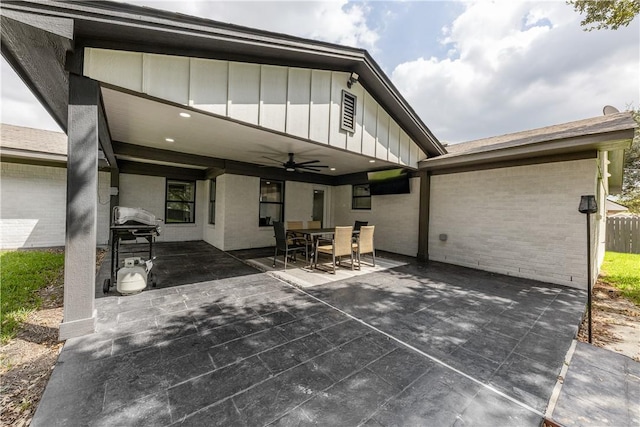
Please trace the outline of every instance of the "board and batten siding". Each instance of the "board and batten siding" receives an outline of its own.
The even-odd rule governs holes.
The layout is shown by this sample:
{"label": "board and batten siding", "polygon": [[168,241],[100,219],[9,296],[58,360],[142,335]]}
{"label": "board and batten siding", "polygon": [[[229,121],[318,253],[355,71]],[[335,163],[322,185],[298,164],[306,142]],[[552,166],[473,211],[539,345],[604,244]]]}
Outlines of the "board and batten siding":
{"label": "board and batten siding", "polygon": [[[387,161],[403,166],[416,168],[419,161],[427,157],[382,106],[359,83],[347,88],[350,73],[311,69],[175,56],[90,48],[85,48],[84,74],[91,78],[127,89],[289,135]],[[355,116],[355,132],[346,132],[340,128],[342,93],[344,89],[357,97]]]}
{"label": "board and batten siding", "polygon": [[[585,216],[577,211],[581,195],[594,193],[598,184],[597,159],[572,161],[530,165],[432,176],[431,183],[429,234],[429,259],[433,260],[584,289],[587,281]],[[598,246],[598,218],[594,218],[592,243],[595,251]],[[446,235],[446,240],[441,240],[440,235]]]}

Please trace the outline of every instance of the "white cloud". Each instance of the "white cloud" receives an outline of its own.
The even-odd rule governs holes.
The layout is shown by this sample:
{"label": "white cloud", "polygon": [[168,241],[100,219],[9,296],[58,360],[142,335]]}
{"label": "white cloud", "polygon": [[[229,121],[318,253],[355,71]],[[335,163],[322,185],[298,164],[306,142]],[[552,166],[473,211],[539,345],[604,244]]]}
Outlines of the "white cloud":
{"label": "white cloud", "polygon": [[219,21],[318,40],[371,50],[375,49],[375,44],[379,37],[375,30],[369,27],[366,20],[368,9],[366,3],[349,3],[345,0],[323,2],[317,1],[180,1],[155,1],[126,1],[130,3],[174,11]]}
{"label": "white cloud", "polygon": [[3,57],[1,65],[0,80],[0,85],[2,89],[1,104],[1,114],[0,121],[3,123],[48,130],[60,131],[60,128],[43,107],[39,103],[36,98],[27,88]]}
{"label": "white cloud", "polygon": [[631,103],[638,107],[640,66],[638,47],[638,21],[629,28],[614,31],[583,32],[579,24],[580,16],[563,2],[526,3],[525,2],[469,2],[464,12],[448,27],[444,29],[442,43],[450,47],[448,58],[421,58],[398,65],[392,73],[392,79],[427,124],[442,141],[456,142],[544,126],[599,115],[604,105],[611,104],[623,109]]}

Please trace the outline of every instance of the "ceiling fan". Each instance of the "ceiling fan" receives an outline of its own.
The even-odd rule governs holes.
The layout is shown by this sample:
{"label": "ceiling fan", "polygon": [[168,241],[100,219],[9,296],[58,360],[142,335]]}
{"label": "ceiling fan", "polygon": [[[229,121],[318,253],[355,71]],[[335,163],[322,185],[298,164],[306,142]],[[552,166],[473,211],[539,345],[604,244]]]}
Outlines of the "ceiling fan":
{"label": "ceiling fan", "polygon": [[296,162],[294,159],[294,153],[288,153],[288,160],[284,162],[266,156],[262,156],[265,158],[278,163],[282,165],[285,170],[291,172],[296,171],[300,172],[307,171],[314,171],[318,172],[325,168],[327,168],[330,166],[322,165],[317,165],[321,160],[313,160],[301,162]]}

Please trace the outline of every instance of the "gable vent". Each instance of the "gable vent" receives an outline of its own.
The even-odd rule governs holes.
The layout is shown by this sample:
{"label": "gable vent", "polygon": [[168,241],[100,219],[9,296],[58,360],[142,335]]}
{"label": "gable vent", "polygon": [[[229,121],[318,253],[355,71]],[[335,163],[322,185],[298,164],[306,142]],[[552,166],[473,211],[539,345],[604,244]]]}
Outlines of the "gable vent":
{"label": "gable vent", "polygon": [[355,132],[356,118],[355,120],[356,105],[357,97],[354,95],[344,90],[342,92],[341,126],[341,129],[352,133]]}

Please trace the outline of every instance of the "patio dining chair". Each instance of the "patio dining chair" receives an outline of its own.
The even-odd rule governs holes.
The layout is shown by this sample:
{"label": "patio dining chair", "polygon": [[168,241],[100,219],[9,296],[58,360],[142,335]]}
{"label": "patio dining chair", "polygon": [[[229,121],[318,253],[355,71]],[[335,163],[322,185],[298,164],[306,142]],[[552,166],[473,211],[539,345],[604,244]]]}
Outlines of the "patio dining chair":
{"label": "patio dining chair", "polygon": [[306,239],[299,237],[288,237],[284,227],[284,223],[280,222],[273,222],[273,224],[276,242],[274,257],[273,262],[274,269],[276,265],[276,259],[279,251],[284,252],[284,270],[286,270],[287,262],[291,252],[293,261],[295,262],[295,256],[297,252],[304,251],[306,260],[308,261],[308,245]]}
{"label": "patio dining chair", "polygon": [[374,236],[374,232],[375,226],[362,226],[359,234],[357,237],[356,243],[352,244],[353,251],[356,252],[356,256],[358,264],[359,269],[361,265],[361,256],[364,254],[371,254],[372,258],[372,266],[376,267],[375,266],[375,259]]}
{"label": "patio dining chair", "polygon": [[354,231],[360,231],[361,227],[364,226],[368,225],[368,221],[360,221],[356,220],[353,229],[354,227]]}
{"label": "patio dining chair", "polygon": [[321,228],[321,221],[307,221],[307,229],[317,229]]}
{"label": "patio dining chair", "polygon": [[354,229],[353,242],[355,243],[357,240],[357,234],[354,232],[359,232],[362,226],[364,226],[368,225],[368,221],[360,221],[356,220],[354,225]]}
{"label": "patio dining chair", "polygon": [[351,269],[354,270],[354,260],[352,246],[352,240],[353,226],[339,226],[335,228],[335,232],[330,245],[317,245],[315,253],[315,264],[317,267],[318,258],[318,254],[321,253],[332,255],[332,265],[333,269],[332,274],[335,274],[336,268],[336,258],[338,258],[338,264],[342,256],[350,255],[351,261]]}

